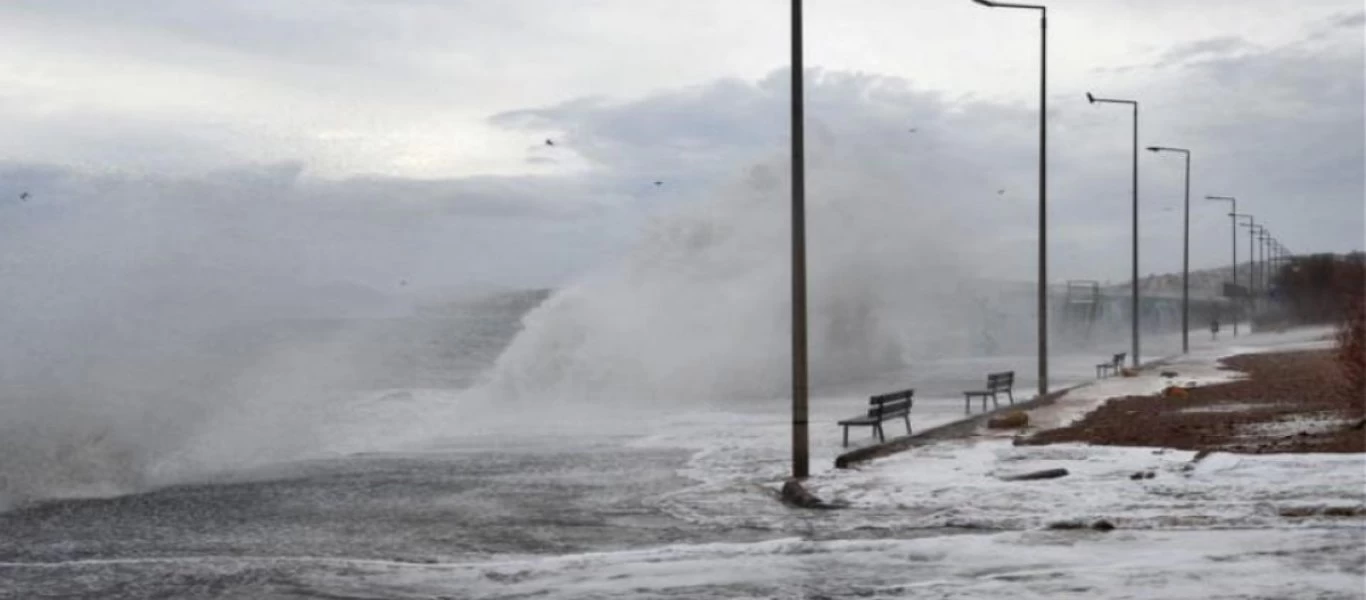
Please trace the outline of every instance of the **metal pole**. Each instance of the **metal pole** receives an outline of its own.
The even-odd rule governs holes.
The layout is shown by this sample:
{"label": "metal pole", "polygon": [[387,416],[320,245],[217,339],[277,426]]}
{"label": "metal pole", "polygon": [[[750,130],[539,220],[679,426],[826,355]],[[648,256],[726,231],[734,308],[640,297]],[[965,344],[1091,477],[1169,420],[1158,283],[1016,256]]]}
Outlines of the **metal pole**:
{"label": "metal pole", "polygon": [[1139,263],[1139,187],[1138,168],[1139,140],[1139,107],[1138,102],[1133,102],[1133,111],[1132,200],[1132,213],[1131,300],[1131,343],[1132,363],[1135,369],[1140,366],[1140,330]]}
{"label": "metal pole", "polygon": [[1132,363],[1136,369],[1141,362],[1140,355],[1140,296],[1139,273],[1139,181],[1138,173],[1139,135],[1139,102],[1132,100],[1105,98],[1098,98],[1089,92],[1085,95],[1091,104],[1100,103],[1127,104],[1133,107],[1133,142],[1132,189],[1131,284],[1131,349]]}
{"label": "metal pole", "polygon": [[[1237,210],[1237,197],[1207,195],[1206,200],[1229,201],[1232,205],[1232,209],[1229,214],[1231,225],[1232,267],[1231,271],[1232,285],[1233,290],[1237,290],[1238,274],[1237,243],[1236,239],[1237,221],[1239,217]],[[1232,315],[1233,333],[1234,337],[1238,337],[1238,308],[1240,304],[1236,295],[1230,298],[1234,310]]]}
{"label": "metal pole", "polygon": [[1260,260],[1260,276],[1262,283],[1262,294],[1260,298],[1264,311],[1267,307],[1266,298],[1269,293],[1270,288],[1266,265],[1267,265],[1266,255],[1265,238],[1266,231],[1264,227],[1259,229],[1257,238],[1258,248],[1258,253]]}
{"label": "metal pole", "polygon": [[1182,341],[1183,353],[1189,353],[1189,272],[1190,194],[1190,170],[1191,156],[1189,150],[1185,154],[1185,206],[1184,229],[1183,258],[1182,322]]}
{"label": "metal pole", "polygon": [[1261,262],[1263,289],[1262,301],[1264,310],[1269,308],[1269,302],[1271,287],[1269,263],[1268,262],[1267,241],[1269,234],[1267,230],[1263,227],[1260,231],[1258,238],[1259,244],[1259,251],[1261,258]]}
{"label": "metal pole", "polygon": [[791,196],[792,340],[792,385],[793,399],[792,430],[793,478],[804,479],[809,475],[808,429],[808,381],[805,232],[804,196],[805,188],[804,155],[804,109],[802,15],[802,0],[791,0],[791,162]]}
{"label": "metal pole", "polygon": [[1259,227],[1256,238],[1257,250],[1259,261],[1258,265],[1261,288],[1258,300],[1262,303],[1262,308],[1265,309],[1265,305],[1264,298],[1269,289],[1268,281],[1266,275],[1266,260],[1264,239],[1265,227]]}
{"label": "metal pole", "polygon": [[1047,15],[1046,8],[1040,8],[1041,45],[1040,95],[1039,193],[1038,304],[1038,393],[1041,398],[1048,393],[1048,358],[1047,251],[1046,170],[1047,92]]}
{"label": "metal pole", "polygon": [[1235,223],[1235,254],[1236,252],[1236,228],[1238,219],[1247,219],[1248,221],[1244,226],[1249,227],[1249,246],[1248,259],[1249,263],[1248,276],[1248,282],[1246,298],[1243,304],[1247,310],[1248,328],[1250,334],[1253,330],[1252,318],[1255,307],[1253,303],[1254,293],[1256,283],[1255,280],[1256,275],[1255,268],[1255,255],[1253,251],[1252,242],[1253,229],[1255,226],[1255,218],[1251,215],[1234,212],[1233,216]]}
{"label": "metal pole", "polygon": [[[1234,289],[1236,293],[1238,279],[1237,274],[1238,263],[1237,260],[1236,223],[1237,203],[1236,198],[1232,198],[1233,210],[1230,214],[1231,220],[1232,276]],[[1236,309],[1238,305],[1236,295],[1233,301],[1235,309],[1233,312],[1233,335],[1236,339],[1238,335],[1238,312]]]}
{"label": "metal pole", "polygon": [[1047,270],[1047,202],[1046,197],[1047,177],[1047,99],[1047,8],[1041,5],[1021,4],[988,0],[972,0],[978,4],[988,7],[1039,10],[1041,26],[1039,144],[1039,206],[1037,322],[1038,326],[1038,390],[1041,397],[1048,393],[1048,316],[1047,291],[1048,287]]}
{"label": "metal pole", "polygon": [[1189,198],[1191,153],[1189,149],[1160,146],[1152,146],[1147,149],[1153,152],[1176,152],[1185,155],[1185,184],[1183,254],[1182,301],[1182,341],[1183,353],[1188,353],[1189,349],[1189,239],[1190,204]]}
{"label": "metal pole", "polygon": [[1250,318],[1249,330],[1252,331],[1251,321],[1252,313],[1256,313],[1256,291],[1258,284],[1258,280],[1256,266],[1256,255],[1254,246],[1255,230],[1255,219],[1249,216],[1249,275],[1250,279],[1249,296],[1248,300],[1250,309],[1249,320]]}

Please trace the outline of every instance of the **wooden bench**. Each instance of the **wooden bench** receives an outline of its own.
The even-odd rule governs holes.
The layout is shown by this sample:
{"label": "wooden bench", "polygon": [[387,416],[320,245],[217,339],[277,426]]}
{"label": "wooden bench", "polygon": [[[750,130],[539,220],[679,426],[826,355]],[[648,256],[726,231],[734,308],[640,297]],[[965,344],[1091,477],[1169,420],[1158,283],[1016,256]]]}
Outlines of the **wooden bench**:
{"label": "wooden bench", "polygon": [[848,447],[848,434],[850,426],[865,426],[872,427],[880,442],[886,442],[881,422],[899,417],[904,419],[908,435],[911,431],[909,416],[913,401],[914,388],[901,391],[872,396],[869,401],[870,407],[866,414],[837,422],[843,428],[844,446]]}
{"label": "wooden bench", "polygon": [[1116,353],[1109,362],[1097,364],[1096,367],[1097,378],[1104,378],[1107,374],[1115,375],[1119,374],[1128,353]]}
{"label": "wooden bench", "polygon": [[991,398],[994,406],[999,406],[998,399],[998,393],[1006,393],[1011,404],[1013,404],[1013,391],[1014,371],[1009,371],[988,374],[985,389],[965,391],[965,413],[970,413],[971,398],[978,397],[982,398],[982,408],[985,412],[987,397]]}

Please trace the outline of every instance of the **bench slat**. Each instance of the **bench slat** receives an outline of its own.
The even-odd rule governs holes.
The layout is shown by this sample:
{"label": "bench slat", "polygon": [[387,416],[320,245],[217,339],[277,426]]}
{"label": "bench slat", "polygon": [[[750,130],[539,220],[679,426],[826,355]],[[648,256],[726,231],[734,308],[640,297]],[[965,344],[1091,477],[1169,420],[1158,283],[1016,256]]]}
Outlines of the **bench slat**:
{"label": "bench slat", "polygon": [[914,388],[900,391],[876,395],[870,397],[870,404],[880,404],[892,401],[912,398],[914,394]]}
{"label": "bench slat", "polygon": [[871,419],[880,416],[885,419],[894,416],[898,416],[907,413],[911,410],[912,403],[909,399],[904,401],[885,403],[879,406],[869,409],[868,415]]}

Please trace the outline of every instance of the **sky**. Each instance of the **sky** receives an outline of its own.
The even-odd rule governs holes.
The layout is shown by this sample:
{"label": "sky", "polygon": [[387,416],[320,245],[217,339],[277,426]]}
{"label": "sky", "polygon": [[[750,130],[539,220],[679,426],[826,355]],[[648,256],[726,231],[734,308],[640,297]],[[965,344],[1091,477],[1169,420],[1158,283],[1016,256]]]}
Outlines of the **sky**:
{"label": "sky", "polygon": [[[383,291],[564,284],[629,252],[647,221],[720,193],[758,164],[781,164],[787,147],[788,3],[778,0],[298,0],[287,2],[249,0],[12,0],[0,6],[0,260],[11,272],[176,269],[251,275],[256,281],[345,282]],[[1140,143],[1192,149],[1191,264],[1195,269],[1227,264],[1230,228],[1226,207],[1202,199],[1207,194],[1232,196],[1295,252],[1348,251],[1366,246],[1363,55],[1366,14],[1358,0],[1059,0],[1049,3],[1050,268],[1057,279],[1122,280],[1128,276],[1131,120],[1123,106],[1086,104],[1083,93],[1140,100]],[[1039,29],[1035,12],[984,8],[966,0],[810,0],[806,1],[810,160],[835,155],[904,165],[904,188],[867,191],[958,207],[976,223],[962,231],[963,243],[994,252],[983,276],[1028,279],[1034,265]],[[1183,170],[1177,155],[1140,155],[1142,273],[1180,270]]]}

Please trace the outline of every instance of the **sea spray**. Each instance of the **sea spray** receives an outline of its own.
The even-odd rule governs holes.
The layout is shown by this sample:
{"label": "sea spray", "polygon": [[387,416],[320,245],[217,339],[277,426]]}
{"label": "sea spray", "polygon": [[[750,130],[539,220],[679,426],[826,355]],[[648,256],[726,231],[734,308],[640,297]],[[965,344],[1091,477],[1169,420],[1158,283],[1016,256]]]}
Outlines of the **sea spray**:
{"label": "sea spray", "polygon": [[[775,161],[755,167],[737,183],[652,221],[629,256],[557,292],[524,319],[524,331],[494,365],[489,384],[493,396],[511,400],[570,403],[697,403],[774,397],[783,394],[789,382],[789,206],[785,163]],[[991,259],[973,245],[974,220],[950,198],[908,197],[906,175],[893,164],[855,151],[826,148],[814,166],[808,195],[809,231],[811,364],[814,385],[819,386],[904,368],[917,356],[981,353],[983,323],[1002,325],[994,334],[997,345],[1016,345],[1028,335],[1028,320],[994,318],[998,313],[1027,314],[1027,294],[1012,295],[974,276],[976,262]]]}

